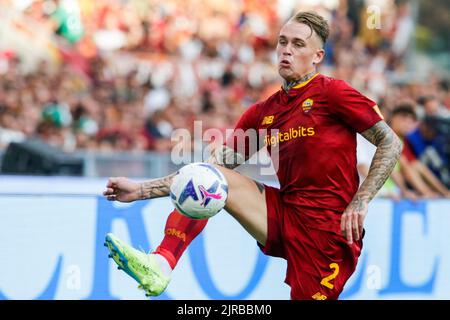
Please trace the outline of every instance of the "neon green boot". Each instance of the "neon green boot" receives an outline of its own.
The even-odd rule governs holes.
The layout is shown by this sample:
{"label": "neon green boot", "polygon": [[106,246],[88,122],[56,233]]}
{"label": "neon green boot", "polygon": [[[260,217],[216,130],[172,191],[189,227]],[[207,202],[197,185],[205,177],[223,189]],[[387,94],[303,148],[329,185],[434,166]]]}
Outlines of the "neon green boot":
{"label": "neon green boot", "polygon": [[104,246],[105,245],[110,252],[109,257],[115,261],[119,270],[123,270],[125,272],[139,283],[139,289],[143,289],[145,292],[147,297],[152,296],[158,296],[165,290],[171,279],[169,276],[164,275],[153,254],[147,254],[132,247],[124,243],[111,233],[107,233]]}

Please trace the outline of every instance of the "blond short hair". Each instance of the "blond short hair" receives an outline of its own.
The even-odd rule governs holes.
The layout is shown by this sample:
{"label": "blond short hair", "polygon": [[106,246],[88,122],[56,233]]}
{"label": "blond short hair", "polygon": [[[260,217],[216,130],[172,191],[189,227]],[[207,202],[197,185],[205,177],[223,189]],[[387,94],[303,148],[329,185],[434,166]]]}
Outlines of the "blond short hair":
{"label": "blond short hair", "polygon": [[320,15],[314,12],[298,12],[295,16],[290,19],[299,23],[305,24],[310,27],[312,31],[314,31],[321,39],[323,46],[328,38],[329,34],[329,26],[327,21]]}

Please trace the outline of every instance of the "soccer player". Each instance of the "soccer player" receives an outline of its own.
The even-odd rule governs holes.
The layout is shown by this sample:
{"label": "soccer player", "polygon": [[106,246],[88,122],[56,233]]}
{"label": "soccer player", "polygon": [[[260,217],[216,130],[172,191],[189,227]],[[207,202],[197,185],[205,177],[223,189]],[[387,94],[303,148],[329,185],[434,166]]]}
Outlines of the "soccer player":
{"label": "soccer player", "polygon": [[[210,160],[225,176],[230,186],[225,208],[256,240],[263,253],[287,259],[286,283],[291,287],[291,299],[337,299],[355,268],[362,248],[363,228],[369,203],[389,176],[399,157],[402,147],[401,141],[384,121],[375,103],[344,82],[319,74],[315,69],[324,57],[324,45],[330,31],[325,19],[314,12],[300,12],[290,19],[280,30],[277,43],[278,71],[284,81],[281,89],[266,100],[249,107],[239,120],[235,129],[268,129],[269,134],[262,138],[270,155],[274,158],[273,148],[277,147],[279,189],[261,184],[232,170],[252,155],[247,145],[241,150],[231,143],[234,137],[213,152]],[[188,245],[205,226],[208,220],[191,220],[174,210],[168,217],[163,241],[151,255],[141,252],[124,243],[112,234],[107,234],[106,243],[115,262],[138,282],[147,295],[160,295],[170,281],[170,274]],[[108,200],[126,202],[167,196],[174,174],[159,179],[138,183],[122,177],[109,179],[104,194]],[[377,147],[366,179],[359,187],[356,159],[356,135],[357,131]]]}

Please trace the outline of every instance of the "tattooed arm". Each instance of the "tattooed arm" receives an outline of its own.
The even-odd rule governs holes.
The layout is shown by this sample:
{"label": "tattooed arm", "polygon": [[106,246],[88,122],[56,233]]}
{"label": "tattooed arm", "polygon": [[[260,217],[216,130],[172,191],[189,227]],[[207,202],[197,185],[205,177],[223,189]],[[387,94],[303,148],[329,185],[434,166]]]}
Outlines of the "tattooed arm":
{"label": "tattooed arm", "polygon": [[368,208],[368,204],[384,184],[390,175],[401,154],[402,144],[400,140],[388,125],[384,121],[380,121],[362,134],[365,138],[377,147],[376,152],[372,160],[368,174],[366,178],[357,191],[352,200],[344,212],[341,219],[341,230],[349,243],[353,243],[353,239],[359,240],[362,235],[363,228],[363,224]]}
{"label": "tattooed arm", "polygon": [[210,158],[206,161],[209,163],[219,165],[229,169],[234,169],[245,162],[246,158],[242,154],[235,151],[231,148],[224,145],[220,145],[212,150]]}
{"label": "tattooed arm", "polygon": [[168,196],[170,192],[170,186],[176,173],[173,173],[167,176],[139,183],[124,177],[114,177],[109,179],[105,190],[103,194],[109,201],[131,202],[139,200],[149,199]]}
{"label": "tattooed arm", "polygon": [[[170,187],[176,172],[169,175],[161,178],[160,178],[138,183],[124,177],[115,177],[108,180],[106,188],[103,194],[107,199],[111,201],[130,202],[138,200],[142,200],[168,196],[170,192]],[[210,157],[207,162],[209,163],[223,166],[229,169],[233,169],[245,162],[245,158],[241,154],[234,152],[234,150],[225,146],[219,146],[213,150]]]}

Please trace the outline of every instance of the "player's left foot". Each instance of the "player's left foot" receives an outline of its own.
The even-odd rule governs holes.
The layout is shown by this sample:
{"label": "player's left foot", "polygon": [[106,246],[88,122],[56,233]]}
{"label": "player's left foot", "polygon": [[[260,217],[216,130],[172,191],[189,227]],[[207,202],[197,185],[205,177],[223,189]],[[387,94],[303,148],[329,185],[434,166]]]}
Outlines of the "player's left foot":
{"label": "player's left foot", "polygon": [[119,270],[123,270],[125,272],[139,283],[139,288],[144,290],[146,292],[146,296],[158,296],[165,290],[170,281],[170,276],[165,275],[155,258],[155,254],[147,254],[132,247],[123,242],[111,233],[107,233],[105,241],[105,245],[110,252],[109,257],[115,261]]}

